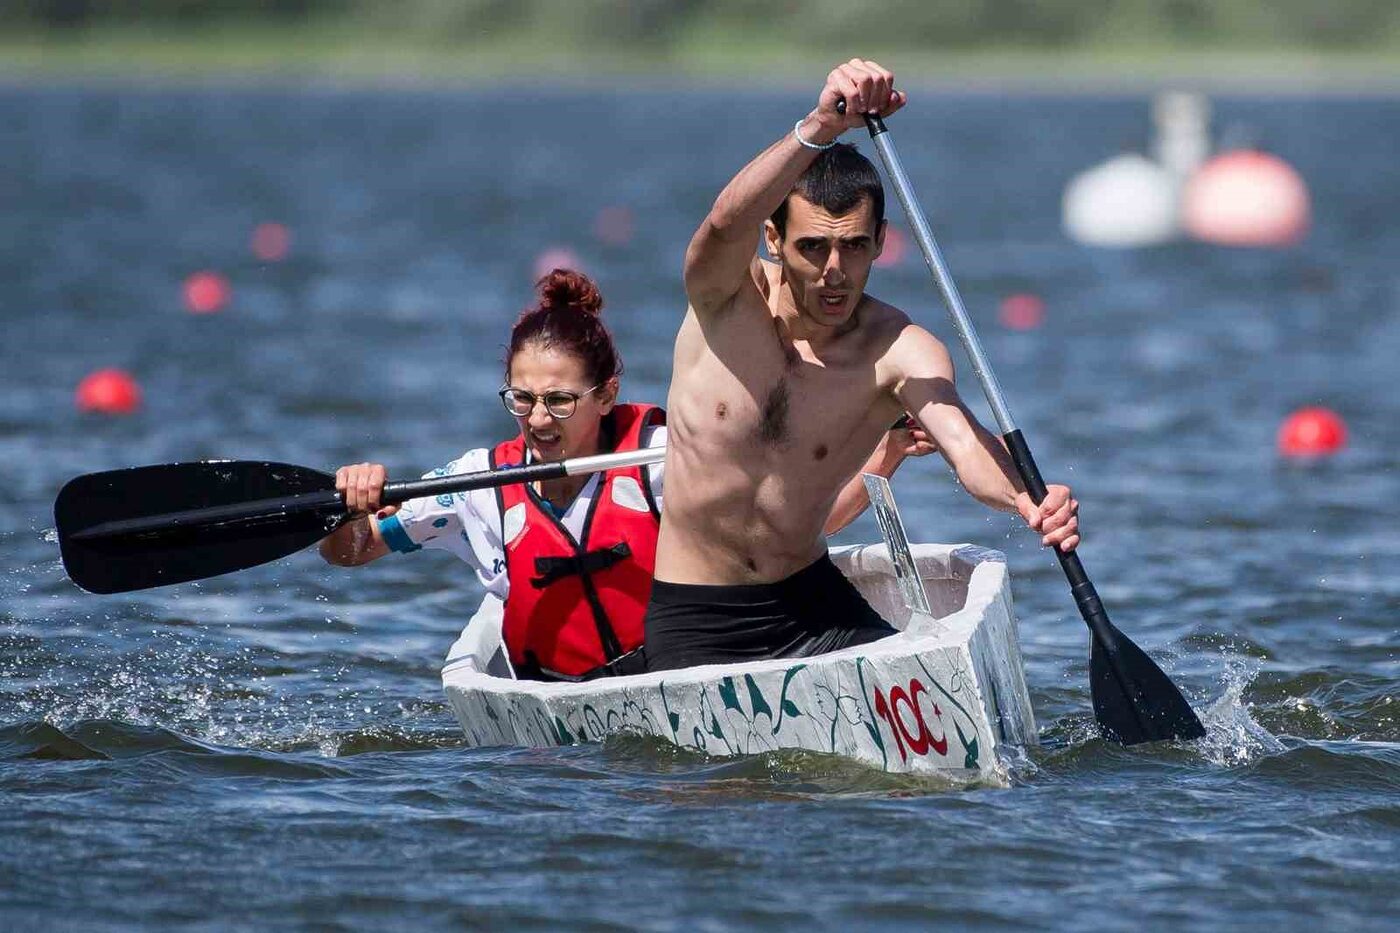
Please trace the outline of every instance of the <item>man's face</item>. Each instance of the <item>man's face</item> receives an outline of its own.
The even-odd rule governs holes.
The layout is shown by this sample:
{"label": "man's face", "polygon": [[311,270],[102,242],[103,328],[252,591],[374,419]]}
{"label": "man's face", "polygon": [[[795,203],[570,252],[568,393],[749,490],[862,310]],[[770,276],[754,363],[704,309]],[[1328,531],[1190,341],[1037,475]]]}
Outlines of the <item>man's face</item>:
{"label": "man's face", "polygon": [[767,222],[765,232],[768,248],[781,264],[784,276],[800,314],[811,323],[826,327],[839,327],[850,319],[863,293],[872,265],[883,247],[885,223],[874,224],[872,200],[865,198],[848,214],[834,215],[794,193],[788,200],[786,235],[781,238],[771,221]]}

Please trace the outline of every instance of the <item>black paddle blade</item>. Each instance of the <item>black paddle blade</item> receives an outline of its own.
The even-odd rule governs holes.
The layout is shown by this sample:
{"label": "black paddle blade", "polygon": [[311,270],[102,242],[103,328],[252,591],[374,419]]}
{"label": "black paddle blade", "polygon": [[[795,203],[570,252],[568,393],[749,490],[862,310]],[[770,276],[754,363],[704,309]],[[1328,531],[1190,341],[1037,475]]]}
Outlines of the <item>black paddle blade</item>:
{"label": "black paddle blade", "polygon": [[1090,687],[1096,719],[1109,737],[1127,745],[1168,739],[1189,740],[1205,736],[1205,728],[1177,687],[1151,658],[1105,619],[1093,632],[1090,663]]}
{"label": "black paddle blade", "polygon": [[331,475],[290,464],[247,461],[207,461],[131,468],[79,476],[65,485],[55,501],[55,519],[64,566],[74,583],[92,593],[117,593],[205,578],[269,562],[308,546],[335,529],[347,516]]}

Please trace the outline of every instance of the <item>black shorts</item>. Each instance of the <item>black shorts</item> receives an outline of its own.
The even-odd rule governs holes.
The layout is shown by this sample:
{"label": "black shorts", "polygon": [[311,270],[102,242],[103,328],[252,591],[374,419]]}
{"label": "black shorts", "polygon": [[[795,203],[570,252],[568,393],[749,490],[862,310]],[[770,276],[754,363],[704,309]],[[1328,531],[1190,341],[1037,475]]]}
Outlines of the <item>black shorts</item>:
{"label": "black shorts", "polygon": [[722,586],[654,582],[645,620],[645,652],[648,671],[668,670],[712,663],[739,663],[777,658],[807,657],[873,641],[897,633],[896,629],[879,616],[825,554],[819,560],[782,581],[766,584]]}

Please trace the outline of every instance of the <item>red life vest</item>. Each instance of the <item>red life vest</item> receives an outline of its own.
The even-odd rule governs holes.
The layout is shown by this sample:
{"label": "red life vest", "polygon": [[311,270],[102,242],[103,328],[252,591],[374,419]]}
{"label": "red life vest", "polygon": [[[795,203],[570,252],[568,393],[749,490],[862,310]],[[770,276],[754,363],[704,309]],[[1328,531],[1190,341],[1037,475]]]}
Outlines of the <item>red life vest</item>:
{"label": "red life vest", "polygon": [[[509,587],[504,613],[503,636],[512,663],[521,675],[578,678],[641,646],[644,637],[643,618],[651,591],[660,515],[643,466],[602,472],[583,525],[583,541],[576,540],[528,483],[497,487]],[[619,452],[639,449],[643,427],[665,424],[665,412],[657,406],[618,404],[605,421]],[[524,434],[497,446],[491,456],[492,469],[525,462]]]}

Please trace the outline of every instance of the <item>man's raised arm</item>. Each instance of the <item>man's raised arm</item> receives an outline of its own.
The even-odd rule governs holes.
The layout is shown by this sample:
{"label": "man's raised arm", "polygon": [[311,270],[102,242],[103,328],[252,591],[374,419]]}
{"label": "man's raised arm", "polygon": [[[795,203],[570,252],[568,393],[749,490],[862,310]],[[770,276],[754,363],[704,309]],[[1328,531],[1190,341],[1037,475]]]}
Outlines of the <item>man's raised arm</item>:
{"label": "man's raised arm", "polygon": [[[905,94],[893,89],[894,74],[874,63],[854,58],[829,73],[816,106],[798,125],[748,163],[724,188],[693,237],[686,254],[684,280],[689,303],[700,314],[722,309],[751,276],[761,224],[779,207],[820,150],[836,140],[846,129],[862,125],[865,112],[887,116],[905,105]],[[846,113],[837,112],[837,102],[847,100]]]}

